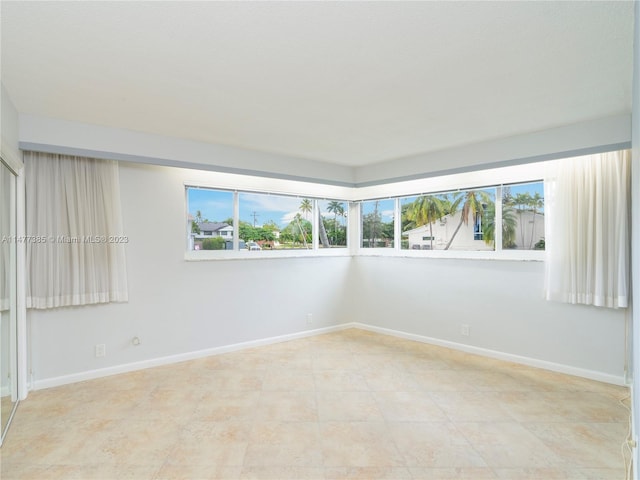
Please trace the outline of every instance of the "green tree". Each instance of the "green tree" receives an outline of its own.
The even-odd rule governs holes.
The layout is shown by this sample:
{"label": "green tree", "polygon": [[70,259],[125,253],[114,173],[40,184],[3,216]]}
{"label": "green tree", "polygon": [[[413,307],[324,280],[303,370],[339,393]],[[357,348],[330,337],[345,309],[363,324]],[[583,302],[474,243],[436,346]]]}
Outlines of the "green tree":
{"label": "green tree", "polygon": [[333,225],[334,229],[333,236],[333,242],[335,246],[337,243],[337,238],[338,222],[337,220],[338,216],[344,216],[345,211],[343,206],[341,202],[337,201],[330,201],[327,207],[327,211],[334,214],[334,218]]}
{"label": "green tree", "polygon": [[375,242],[377,239],[382,237],[382,218],[379,209],[379,201],[374,201],[374,211],[363,216],[362,223],[362,239],[368,239],[369,247],[375,247]]}
{"label": "green tree", "polygon": [[460,220],[451,238],[445,247],[445,250],[448,250],[460,229],[463,223],[467,226],[471,217],[475,219],[478,215],[482,216],[486,205],[492,202],[490,195],[486,192],[481,190],[470,190],[463,192],[458,192],[453,195],[449,212],[452,216],[460,207]]}
{"label": "green tree", "polygon": [[305,198],[306,199],[303,199],[300,205],[299,209],[302,213],[305,219],[308,219],[308,215],[312,210],[313,208],[312,203],[309,199]]}
{"label": "green tree", "polygon": [[444,206],[441,199],[435,195],[425,195],[417,198],[414,202],[410,204],[406,214],[409,219],[418,227],[428,224],[430,232],[430,247],[433,251],[433,223],[444,216]]}
{"label": "green tree", "polygon": [[512,205],[516,210],[518,217],[518,221],[520,228],[520,232],[521,248],[525,248],[525,223],[522,218],[523,213],[527,211],[529,206],[531,202],[531,197],[529,193],[519,193],[511,199]]}
{"label": "green tree", "polygon": [[239,221],[239,225],[238,229],[239,233],[239,238],[245,242],[254,241],[259,239],[259,235],[257,229],[253,227],[253,225],[247,222]]}
{"label": "green tree", "polygon": [[[514,248],[516,244],[515,244],[517,221],[515,208],[503,205],[502,216],[502,244],[503,248]],[[490,202],[487,206],[484,216],[485,220],[482,225],[483,233],[483,239],[487,245],[492,245],[495,241],[495,202]]]}
{"label": "green tree", "polygon": [[529,202],[529,206],[531,207],[533,215],[531,233],[531,238],[529,244],[529,249],[531,249],[533,245],[534,241],[535,227],[536,217],[539,209],[541,209],[544,205],[544,201],[542,197],[539,192],[535,192],[535,194],[530,196]]}

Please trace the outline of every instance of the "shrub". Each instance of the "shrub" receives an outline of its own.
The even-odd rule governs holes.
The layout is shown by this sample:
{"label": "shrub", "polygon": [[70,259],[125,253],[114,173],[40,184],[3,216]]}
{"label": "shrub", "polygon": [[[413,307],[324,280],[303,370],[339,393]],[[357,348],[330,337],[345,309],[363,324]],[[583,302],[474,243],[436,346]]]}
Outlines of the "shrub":
{"label": "shrub", "polygon": [[226,247],[224,238],[219,237],[204,239],[202,243],[202,250],[222,250]]}

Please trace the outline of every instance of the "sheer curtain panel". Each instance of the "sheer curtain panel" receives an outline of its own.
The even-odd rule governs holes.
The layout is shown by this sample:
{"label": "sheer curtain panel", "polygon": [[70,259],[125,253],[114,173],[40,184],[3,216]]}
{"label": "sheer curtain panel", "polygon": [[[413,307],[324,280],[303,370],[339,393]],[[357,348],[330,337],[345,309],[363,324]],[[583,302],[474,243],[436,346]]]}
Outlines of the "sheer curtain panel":
{"label": "sheer curtain panel", "polygon": [[124,245],[127,239],[123,236],[119,187],[118,164],[114,161],[32,152],[25,152],[27,246],[27,307],[40,309],[111,302],[128,301],[128,294]]}
{"label": "sheer curtain panel", "polygon": [[621,308],[628,306],[629,285],[630,237],[630,152],[626,150],[557,161],[556,174],[545,180],[545,190],[547,228],[546,299],[568,303],[593,305],[602,307]]}

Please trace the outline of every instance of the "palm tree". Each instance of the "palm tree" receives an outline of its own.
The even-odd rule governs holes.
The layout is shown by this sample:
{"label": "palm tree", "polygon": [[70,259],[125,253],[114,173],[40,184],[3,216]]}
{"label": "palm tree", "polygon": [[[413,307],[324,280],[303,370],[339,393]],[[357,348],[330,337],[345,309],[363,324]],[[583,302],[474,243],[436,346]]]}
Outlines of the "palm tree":
{"label": "palm tree", "polygon": [[301,223],[301,217],[300,213],[296,213],[294,220],[296,221],[305,249],[308,249],[308,245],[306,239],[306,232]]}
{"label": "palm tree", "polygon": [[412,203],[407,211],[407,217],[412,220],[416,227],[429,224],[430,234],[430,249],[433,250],[433,223],[444,216],[444,206],[442,201],[439,197],[432,195],[420,196]]}
{"label": "palm tree", "polygon": [[518,193],[512,201],[516,209],[518,215],[520,228],[521,248],[525,248],[525,225],[522,219],[522,215],[526,210],[531,201],[531,197],[529,193]]}
{"label": "palm tree", "polygon": [[308,220],[308,213],[312,212],[313,207],[312,202],[308,199],[304,198],[302,201],[299,208],[302,213],[303,213],[304,217]]}
{"label": "palm tree", "polygon": [[337,216],[344,216],[344,208],[341,202],[337,201],[330,201],[327,207],[327,211],[334,214],[334,234],[333,241],[334,245],[336,244],[337,234]]}
{"label": "palm tree", "polygon": [[529,205],[533,211],[533,216],[531,236],[529,247],[530,250],[533,244],[535,231],[535,226],[536,216],[539,208],[543,208],[544,202],[543,198],[538,191],[534,195],[530,196],[530,200]]}
{"label": "palm tree", "polygon": [[463,223],[468,225],[471,214],[473,218],[484,213],[485,205],[488,205],[492,202],[491,197],[486,191],[478,190],[471,190],[464,192],[459,192],[455,194],[449,212],[452,216],[457,211],[462,203],[460,220],[452,236],[446,246],[445,250],[449,249]]}
{"label": "palm tree", "polygon": [[[320,211],[318,210],[319,229],[319,233],[320,241],[323,247],[328,248],[330,247],[330,245],[324,224],[321,217]],[[308,214],[313,210],[313,205],[310,200],[305,198],[302,201],[300,205],[300,210],[304,215],[306,219]]]}
{"label": "palm tree", "polygon": [[[505,206],[503,202],[502,219],[502,244],[503,248],[513,248],[515,244],[517,221],[515,209],[513,207]],[[483,232],[483,239],[487,245],[491,245],[495,240],[495,202],[490,202],[485,211],[485,215],[486,221],[482,224]]]}

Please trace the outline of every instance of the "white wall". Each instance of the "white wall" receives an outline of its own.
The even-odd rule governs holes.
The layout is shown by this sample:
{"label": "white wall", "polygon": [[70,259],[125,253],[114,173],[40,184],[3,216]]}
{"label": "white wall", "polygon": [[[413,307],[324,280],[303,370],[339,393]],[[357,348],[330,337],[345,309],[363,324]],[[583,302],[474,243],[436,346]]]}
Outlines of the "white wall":
{"label": "white wall", "polygon": [[[128,303],[29,313],[33,378],[39,387],[80,378],[100,369],[119,369],[131,364],[354,321],[532,359],[566,370],[616,382],[622,381],[624,370],[624,312],[548,303],[542,299],[543,263],[533,262],[366,257],[337,257],[231,260],[187,263],[184,259],[184,182],[192,183],[202,174],[204,185],[219,177],[221,186],[234,183],[231,175],[122,162],[121,182],[129,268],[130,299]],[[160,160],[165,146],[173,160],[179,159],[181,141],[149,138],[142,134],[21,116],[20,142],[40,143],[72,149],[116,152],[133,160],[144,154]],[[607,125],[595,143],[628,142],[630,135],[627,115],[611,119],[519,139],[497,141],[482,150],[497,159],[516,158],[525,150],[531,154],[555,148],[591,148],[594,144],[583,137],[597,125]],[[272,174],[280,177],[287,160],[237,152],[223,161],[249,171],[259,170],[260,158]],[[340,192],[335,198],[359,198],[416,184],[412,182],[349,189],[344,186],[327,187],[317,183],[311,190]],[[256,178],[246,180],[249,188],[282,190],[283,180]],[[393,176],[386,165],[379,165],[358,181],[374,183],[384,175]],[[204,161],[212,149],[189,144],[186,159]],[[415,159],[399,163],[398,174],[412,171],[419,176],[426,167]],[[313,164],[309,175],[348,179],[348,170],[322,172]],[[101,342],[107,345],[107,357],[95,358],[93,347]],[[304,173],[306,162],[290,164],[289,173]],[[459,327],[463,321],[471,326],[471,337],[461,337]],[[314,314],[314,324],[306,326],[306,313]],[[133,347],[131,337],[140,336],[142,345]],[[544,138],[537,151],[531,138]],[[433,177],[426,182],[433,185],[443,180]],[[222,161],[219,151],[211,164]],[[564,144],[558,132],[568,134]],[[451,156],[442,153],[441,161]]]}
{"label": "white wall", "polygon": [[[185,262],[184,183],[194,181],[198,171],[166,167],[121,163],[120,172],[125,233],[130,239],[127,250],[130,297],[129,303],[29,312],[33,373],[36,389],[101,374],[100,369],[123,370],[129,365],[244,342],[352,322],[361,323],[547,362],[550,366],[614,382],[622,382],[624,365],[624,311],[547,303],[542,297],[544,265],[538,262],[377,257],[330,257],[228,260]],[[101,342],[107,345],[107,357],[96,359],[93,347]],[[472,326],[469,338],[459,335],[462,322]],[[204,171],[205,183],[210,183],[217,174]],[[131,344],[132,336],[140,336],[142,344],[136,347]],[[314,324],[306,326],[306,313],[314,314]],[[230,181],[223,174],[220,182]]]}
{"label": "white wall", "polygon": [[16,165],[21,162],[21,156],[19,152],[18,141],[19,143],[18,126],[19,119],[17,111],[4,87],[0,82],[0,152],[7,163],[13,168],[17,170]]}
{"label": "white wall", "polygon": [[270,177],[314,181],[343,185],[353,185],[353,168],[324,162],[221,145],[212,144],[133,131],[124,129],[110,128],[50,118],[21,114],[19,119],[20,123],[20,140],[24,149],[67,154],[173,166],[178,166],[233,173],[254,174]]}
{"label": "white wall", "polygon": [[339,185],[360,187],[449,174],[546,160],[616,149],[628,148],[631,137],[630,115],[624,114],[507,138],[493,140],[441,151],[431,152],[356,168],[316,161],[156,135],[29,115],[20,114],[20,141],[25,149],[109,158],[128,161],[213,170],[232,173],[261,174],[267,177],[294,179]]}
{"label": "white wall", "polygon": [[[635,2],[634,9],[634,56],[632,88],[633,92],[632,122],[632,247],[632,327],[630,332],[632,353],[633,403],[632,407],[633,415],[633,428],[634,436],[637,440],[640,430],[640,390],[638,382],[640,378],[640,2]],[[634,448],[634,478],[639,479],[639,450]]]}
{"label": "white wall", "polygon": [[[65,382],[84,372],[254,340],[340,324],[351,320],[344,315],[346,283],[351,257],[229,260],[198,262],[185,262],[185,207],[184,180],[193,178],[195,171],[123,163],[120,167],[121,188],[125,233],[129,238],[127,253],[130,299],[128,303],[28,312],[31,324],[32,368],[36,387]],[[96,359],[93,348],[100,343],[106,343],[107,357]],[[143,343],[136,347],[131,344],[132,337],[138,335]],[[313,313],[313,325],[306,325],[306,313]],[[55,377],[72,376],[64,380]]]}
{"label": "white wall", "polygon": [[608,117],[531,133],[487,141],[439,151],[429,152],[408,157],[386,161],[356,169],[355,183],[361,186],[372,185],[388,182],[390,178],[399,180],[461,172],[473,172],[483,168],[492,168],[510,165],[543,161],[627,148],[631,139],[630,115],[626,114]]}
{"label": "white wall", "polygon": [[[355,257],[351,276],[353,296],[352,317],[356,322],[480,348],[554,364],[562,370],[620,383],[624,376],[624,343],[625,311],[554,303],[543,299],[544,263],[518,261],[409,258]],[[470,337],[461,336],[460,324],[470,325]]]}

